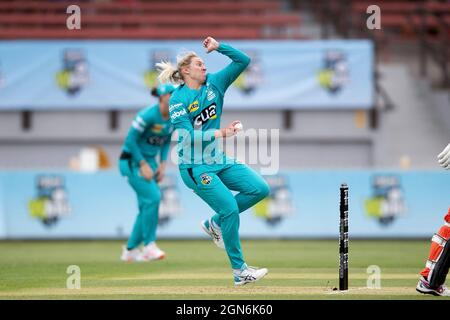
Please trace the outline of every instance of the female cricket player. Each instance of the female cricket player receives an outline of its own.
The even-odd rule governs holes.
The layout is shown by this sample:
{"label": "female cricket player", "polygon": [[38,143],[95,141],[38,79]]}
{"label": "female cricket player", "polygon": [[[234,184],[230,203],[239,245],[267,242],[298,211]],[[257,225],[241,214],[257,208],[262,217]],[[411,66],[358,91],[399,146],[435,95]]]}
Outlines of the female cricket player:
{"label": "female cricket player", "polygon": [[[155,242],[158,219],[158,212],[161,194],[158,184],[164,176],[173,127],[170,122],[168,105],[171,94],[175,88],[171,83],[158,86],[152,90],[152,95],[159,97],[159,104],[148,107],[138,112],[133,121],[126,138],[119,161],[119,169],[122,175],[126,177],[137,196],[139,212],[127,244],[123,249],[121,260],[129,262],[136,261],[147,261],[165,258],[165,253],[159,249]],[[143,250],[139,250],[140,243],[144,245]],[[160,159],[159,165],[156,158],[159,153]]]}
{"label": "female cricket player", "polygon": [[[259,280],[267,274],[267,269],[250,267],[245,263],[241,248],[239,236],[239,213],[251,207],[269,194],[269,187],[263,178],[247,166],[227,156],[216,147],[220,138],[232,136],[240,129],[236,126],[240,121],[234,121],[224,128],[220,128],[220,120],[222,112],[224,95],[227,89],[250,62],[250,57],[226,44],[220,43],[210,36],[202,42],[207,53],[216,51],[230,58],[232,62],[218,73],[206,73],[205,63],[196,53],[190,52],[178,58],[176,67],[167,62],[158,63],[157,67],[160,72],[159,78],[161,82],[170,82],[181,85],[172,93],[169,110],[172,123],[177,131],[179,138],[178,142],[179,170],[184,183],[215,211],[215,215],[201,223],[203,230],[212,237],[217,246],[225,248],[232,267],[235,285],[242,285]],[[236,196],[230,191],[237,191]]]}
{"label": "female cricket player", "polygon": [[[439,296],[450,296],[450,292],[445,285],[446,277],[448,273],[450,264],[450,244],[449,240],[450,236],[450,207],[447,214],[444,218],[445,223],[432,238],[432,241],[428,259],[425,267],[420,274],[421,276],[417,285],[416,290],[421,293]],[[445,169],[450,169],[450,143],[438,156],[438,163]]]}

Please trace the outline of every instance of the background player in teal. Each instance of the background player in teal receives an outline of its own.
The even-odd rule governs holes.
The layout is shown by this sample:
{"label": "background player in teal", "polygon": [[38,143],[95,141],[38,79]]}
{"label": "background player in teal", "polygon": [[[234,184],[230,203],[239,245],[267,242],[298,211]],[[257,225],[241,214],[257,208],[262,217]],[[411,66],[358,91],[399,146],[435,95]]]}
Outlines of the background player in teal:
{"label": "background player in teal", "polygon": [[[242,252],[239,237],[239,214],[252,206],[267,196],[269,192],[269,187],[263,178],[247,166],[227,156],[217,148],[219,138],[235,135],[237,131],[235,127],[237,120],[220,130],[220,121],[225,91],[248,65],[251,61],[248,56],[226,44],[219,44],[214,38],[208,37],[202,42],[208,53],[214,50],[231,58],[232,62],[225,69],[213,74],[206,74],[206,68],[202,59],[193,52],[188,53],[178,59],[177,68],[165,61],[156,65],[160,71],[159,78],[161,82],[171,82],[180,85],[171,96],[169,109],[171,120],[179,136],[178,149],[180,174],[185,184],[206,202],[216,213],[212,218],[201,223],[202,228],[210,235],[218,246],[226,249],[233,271],[235,285],[241,285],[259,280],[267,274],[267,269],[250,267],[246,264]],[[231,191],[239,191],[235,196]]]}
{"label": "background player in teal", "polygon": [[[138,202],[139,212],[126,247],[124,246],[121,258],[124,261],[147,261],[165,258],[165,253],[155,244],[158,219],[158,212],[161,194],[158,184],[163,178],[173,129],[169,117],[168,104],[171,94],[175,88],[170,84],[163,84],[151,90],[153,95],[159,97],[159,103],[138,112],[127,135],[119,162],[119,169],[122,175],[126,177],[128,182],[136,193]],[[141,243],[145,244],[143,250],[138,250]],[[160,154],[160,164],[155,158]]]}

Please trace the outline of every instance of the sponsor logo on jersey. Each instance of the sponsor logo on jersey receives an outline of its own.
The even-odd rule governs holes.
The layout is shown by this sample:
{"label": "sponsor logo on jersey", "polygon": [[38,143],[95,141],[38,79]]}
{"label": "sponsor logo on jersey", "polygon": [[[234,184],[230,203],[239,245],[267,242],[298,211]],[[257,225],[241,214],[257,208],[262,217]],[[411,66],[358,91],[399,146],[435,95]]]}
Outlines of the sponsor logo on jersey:
{"label": "sponsor logo on jersey", "polygon": [[151,129],[152,132],[157,133],[161,133],[163,129],[165,126],[161,124],[155,124]]}
{"label": "sponsor logo on jersey", "polygon": [[198,110],[199,106],[198,100],[195,101],[188,106],[188,110],[190,114],[191,113],[194,112]]}
{"label": "sponsor logo on jersey", "polygon": [[164,145],[168,138],[168,136],[152,136],[147,139],[147,142],[151,145],[161,146]]}
{"label": "sponsor logo on jersey", "polygon": [[216,105],[214,104],[212,104],[201,112],[198,116],[195,117],[194,122],[195,127],[199,127],[211,119],[213,119],[217,118]]}
{"label": "sponsor logo on jersey", "polygon": [[169,112],[173,111],[172,110],[182,106],[184,104],[180,103],[176,103],[178,104],[174,104],[169,106]]}
{"label": "sponsor logo on jersey", "polygon": [[201,177],[201,183],[204,185],[209,185],[211,183],[212,179],[212,177],[207,174],[202,174]]}
{"label": "sponsor logo on jersey", "polygon": [[182,110],[171,113],[170,117],[171,117],[172,120],[174,120],[179,117],[183,115],[187,114],[186,109],[183,108]]}
{"label": "sponsor logo on jersey", "polygon": [[208,87],[207,92],[207,100],[209,101],[213,100],[216,96],[216,95],[212,89]]}

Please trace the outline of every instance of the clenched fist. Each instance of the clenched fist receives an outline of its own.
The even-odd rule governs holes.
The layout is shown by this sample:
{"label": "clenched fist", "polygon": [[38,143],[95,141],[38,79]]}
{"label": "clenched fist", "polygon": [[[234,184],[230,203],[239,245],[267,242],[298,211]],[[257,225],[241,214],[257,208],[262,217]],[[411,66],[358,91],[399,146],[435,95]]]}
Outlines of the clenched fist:
{"label": "clenched fist", "polygon": [[206,52],[209,53],[212,51],[217,50],[219,47],[219,42],[217,41],[213,38],[209,36],[203,41],[203,45],[206,49]]}

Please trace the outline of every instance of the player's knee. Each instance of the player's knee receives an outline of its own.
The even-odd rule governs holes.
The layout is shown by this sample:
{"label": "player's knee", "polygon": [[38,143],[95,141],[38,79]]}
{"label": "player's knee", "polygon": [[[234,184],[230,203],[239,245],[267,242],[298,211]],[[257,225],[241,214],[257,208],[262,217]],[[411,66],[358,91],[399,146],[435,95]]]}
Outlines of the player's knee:
{"label": "player's knee", "polygon": [[222,218],[226,219],[229,218],[233,218],[237,216],[239,216],[239,209],[237,203],[232,203],[234,204],[230,204],[225,207],[221,208],[220,212],[219,213],[221,217]]}
{"label": "player's knee", "polygon": [[148,208],[159,207],[160,202],[161,198],[160,195],[152,195],[152,197],[144,198],[146,199],[141,199],[140,203],[142,207]]}
{"label": "player's knee", "polygon": [[270,188],[268,184],[265,180],[261,179],[263,180],[257,185],[257,195],[259,200],[261,200],[267,197],[270,193]]}
{"label": "player's knee", "polygon": [[152,196],[153,201],[157,203],[159,206],[159,204],[161,200],[161,193],[159,190],[155,192]]}
{"label": "player's knee", "polygon": [[152,203],[156,203],[159,204],[159,203],[161,199],[161,192],[158,188],[154,188],[147,196],[148,200],[152,202]]}

